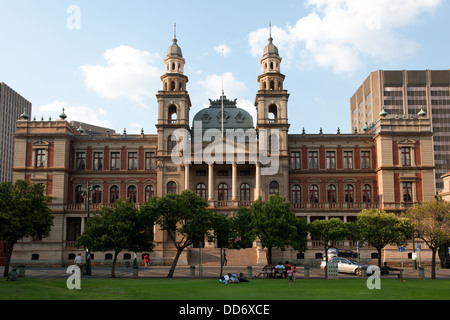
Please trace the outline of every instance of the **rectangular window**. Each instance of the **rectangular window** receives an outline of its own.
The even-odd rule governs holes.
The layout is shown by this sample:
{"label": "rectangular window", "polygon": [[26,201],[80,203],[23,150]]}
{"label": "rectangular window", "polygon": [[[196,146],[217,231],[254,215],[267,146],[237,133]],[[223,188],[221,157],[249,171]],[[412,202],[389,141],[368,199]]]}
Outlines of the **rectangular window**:
{"label": "rectangular window", "polygon": [[145,164],[146,170],[154,170],[156,166],[155,153],[156,152],[146,152],[145,155]]}
{"label": "rectangular window", "polygon": [[207,174],[205,170],[200,170],[196,171],[196,176],[207,176]]}
{"label": "rectangular window", "polygon": [[45,167],[45,149],[36,149],[36,161],[35,165],[37,168],[41,167]]}
{"label": "rectangular window", "polygon": [[309,154],[309,161],[308,165],[309,169],[318,169],[318,152],[316,151],[310,151]]}
{"label": "rectangular window", "polygon": [[291,152],[291,169],[298,170],[296,169],[300,169],[300,164],[301,164],[300,160],[301,160],[300,156],[300,152]]}
{"label": "rectangular window", "polygon": [[103,153],[101,152],[94,152],[94,162],[93,169],[96,170],[102,170],[103,168]]}
{"label": "rectangular window", "polygon": [[402,147],[401,150],[401,157],[402,165],[405,166],[411,166],[411,148],[409,147]]}
{"label": "rectangular window", "polygon": [[344,169],[353,169],[353,152],[351,151],[344,151],[343,156],[343,162]]}
{"label": "rectangular window", "polygon": [[361,151],[361,169],[366,169],[370,168],[370,151]]}
{"label": "rectangular window", "polygon": [[228,176],[228,171],[226,170],[218,170],[218,176]]}
{"label": "rectangular window", "polygon": [[335,151],[326,151],[326,169],[335,169]]}
{"label": "rectangular window", "polygon": [[138,162],[137,152],[129,152],[128,155],[128,169],[131,170],[137,170]]}
{"label": "rectangular window", "polygon": [[85,170],[86,158],[85,152],[77,152],[76,155],[76,169],[79,170]]}
{"label": "rectangular window", "polygon": [[120,152],[112,152],[111,155],[111,170],[120,170],[121,164],[120,156]]}
{"label": "rectangular window", "polygon": [[412,200],[412,182],[403,182],[403,201],[406,202],[411,202]]}

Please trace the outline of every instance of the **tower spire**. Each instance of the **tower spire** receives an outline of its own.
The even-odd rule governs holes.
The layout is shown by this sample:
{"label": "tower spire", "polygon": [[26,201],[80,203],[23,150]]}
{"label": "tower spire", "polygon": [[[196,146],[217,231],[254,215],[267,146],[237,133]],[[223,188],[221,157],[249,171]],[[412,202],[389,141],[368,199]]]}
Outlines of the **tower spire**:
{"label": "tower spire", "polygon": [[174,23],[174,39],[176,39],[176,23]]}

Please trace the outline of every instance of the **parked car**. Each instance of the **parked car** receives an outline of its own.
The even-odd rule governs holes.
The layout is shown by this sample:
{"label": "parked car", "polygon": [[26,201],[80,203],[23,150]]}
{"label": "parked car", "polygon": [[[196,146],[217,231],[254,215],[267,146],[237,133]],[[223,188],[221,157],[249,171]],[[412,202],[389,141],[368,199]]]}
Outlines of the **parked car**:
{"label": "parked car", "polygon": [[327,252],[328,252],[328,258],[340,257],[353,259],[357,259],[357,253],[354,252],[350,250],[334,248],[329,248]]}
{"label": "parked car", "polygon": [[[366,269],[367,270],[369,266],[367,265],[358,264],[357,262],[351,259],[338,257],[334,257],[334,258],[329,259],[329,262],[337,262],[338,264],[338,272],[341,273],[349,273],[354,274],[359,276],[362,274],[361,269]],[[323,259],[320,266],[324,270],[326,265],[326,260],[324,259]],[[374,271],[374,269],[370,268],[369,267],[368,274],[369,275],[371,275]]]}

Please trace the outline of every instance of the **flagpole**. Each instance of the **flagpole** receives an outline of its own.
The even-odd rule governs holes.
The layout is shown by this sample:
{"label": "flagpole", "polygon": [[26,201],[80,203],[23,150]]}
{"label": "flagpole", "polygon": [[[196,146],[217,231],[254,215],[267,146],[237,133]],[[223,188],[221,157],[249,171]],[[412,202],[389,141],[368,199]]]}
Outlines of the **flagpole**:
{"label": "flagpole", "polygon": [[223,85],[224,79],[223,73],[224,57],[224,50],[222,47],[222,88],[221,105],[221,122],[222,140],[224,137],[224,113],[223,98],[224,94]]}

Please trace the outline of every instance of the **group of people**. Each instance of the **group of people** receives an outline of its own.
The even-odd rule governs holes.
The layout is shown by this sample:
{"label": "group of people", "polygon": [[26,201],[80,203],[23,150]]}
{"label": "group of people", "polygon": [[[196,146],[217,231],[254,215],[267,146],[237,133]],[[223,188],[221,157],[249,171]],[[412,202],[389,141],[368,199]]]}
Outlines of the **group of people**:
{"label": "group of people", "polygon": [[261,275],[268,277],[277,278],[278,275],[282,278],[289,279],[289,284],[291,284],[295,283],[296,265],[296,264],[292,265],[287,261],[283,265],[282,262],[278,262],[278,263],[275,267],[271,264],[266,264],[258,275],[257,278]]}
{"label": "group of people", "polygon": [[227,275],[221,276],[219,282],[222,283],[226,284],[230,283],[249,282],[249,281],[242,276],[242,273],[240,277],[237,276],[237,274],[234,274],[228,273]]}

